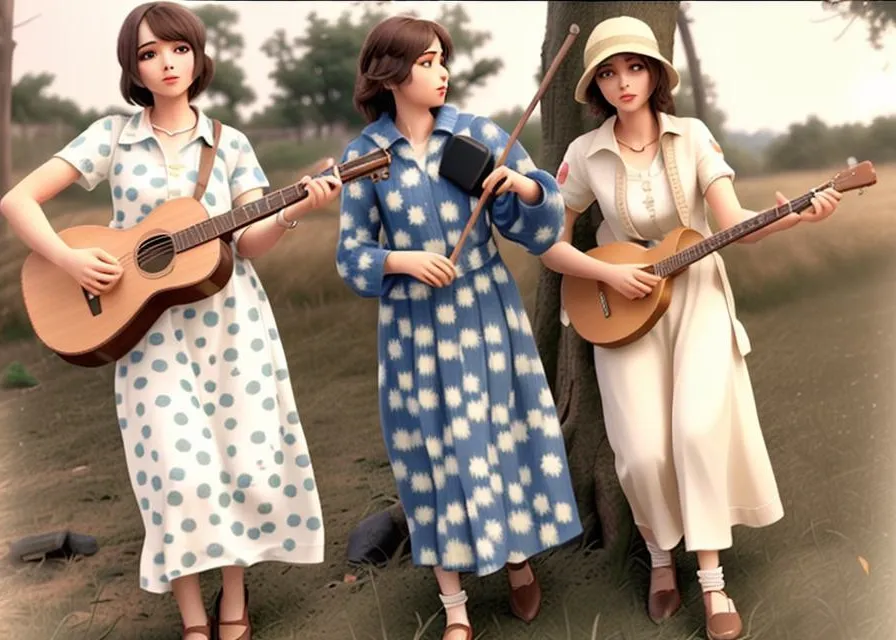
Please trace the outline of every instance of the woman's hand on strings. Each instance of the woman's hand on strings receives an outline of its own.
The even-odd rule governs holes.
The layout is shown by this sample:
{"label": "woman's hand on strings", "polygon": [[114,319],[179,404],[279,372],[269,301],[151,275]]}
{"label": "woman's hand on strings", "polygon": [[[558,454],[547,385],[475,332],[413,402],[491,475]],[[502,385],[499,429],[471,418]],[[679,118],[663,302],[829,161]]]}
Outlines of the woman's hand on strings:
{"label": "woman's hand on strings", "polygon": [[60,266],[76,280],[80,286],[93,295],[98,296],[112,290],[123,274],[123,268],[116,258],[101,248],[84,248],[82,249],[72,249],[66,253]]}
{"label": "woman's hand on strings", "polygon": [[[836,210],[842,197],[840,192],[832,188],[828,188],[815,194],[811,201],[812,207],[800,213],[794,215],[798,216],[800,221],[813,222],[818,222],[827,218]],[[789,199],[780,192],[776,192],[776,203],[779,206],[789,203]]]}
{"label": "woman's hand on strings", "polygon": [[302,177],[298,182],[306,189],[307,197],[301,201],[284,209],[283,216],[289,223],[311,212],[322,208],[335,199],[341,193],[342,182],[338,174],[338,169],[331,158],[324,164],[323,169],[334,167],[333,175],[328,175],[321,177],[313,178],[307,175]]}
{"label": "woman's hand on strings", "polygon": [[652,291],[654,286],[660,282],[661,277],[643,270],[646,265],[624,264],[608,264],[608,272],[604,281],[629,300],[639,299],[649,295]]}

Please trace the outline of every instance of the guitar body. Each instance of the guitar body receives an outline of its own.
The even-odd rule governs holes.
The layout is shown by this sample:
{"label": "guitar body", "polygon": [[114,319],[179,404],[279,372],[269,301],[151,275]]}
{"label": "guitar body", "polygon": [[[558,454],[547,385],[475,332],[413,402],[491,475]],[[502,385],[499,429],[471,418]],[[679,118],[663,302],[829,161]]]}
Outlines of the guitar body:
{"label": "guitar body", "polygon": [[[571,324],[579,335],[592,344],[607,348],[617,348],[631,343],[643,336],[657,323],[669,306],[673,290],[674,276],[663,278],[653,289],[650,295],[640,299],[630,300],[605,283],[564,274],[561,286],[564,305]],[[643,264],[652,265],[704,240],[703,236],[694,229],[679,227],[667,235],[659,245],[648,249],[632,242],[616,242],[589,250],[585,255],[612,264]]]}
{"label": "guitar body", "polygon": [[128,353],[143,337],[163,312],[175,305],[187,304],[214,295],[226,286],[232,274],[233,258],[230,245],[217,238],[176,254],[168,239],[171,234],[208,219],[206,209],[193,198],[183,197],[164,202],[133,228],[119,230],[97,225],[85,225],[68,228],[58,234],[73,248],[99,247],[119,259],[124,274],[110,292],[92,300],[70,275],[34,251],[24,261],[21,276],[24,303],[31,323],[39,339],[64,360],[80,366],[99,366],[116,360]]}

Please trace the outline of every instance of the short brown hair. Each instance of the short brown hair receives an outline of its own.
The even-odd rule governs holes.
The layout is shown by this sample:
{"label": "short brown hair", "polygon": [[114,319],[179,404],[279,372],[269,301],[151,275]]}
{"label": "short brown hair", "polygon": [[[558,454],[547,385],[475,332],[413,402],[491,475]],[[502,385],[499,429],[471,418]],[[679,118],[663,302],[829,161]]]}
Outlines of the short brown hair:
{"label": "short brown hair", "polygon": [[[660,112],[675,116],[675,109],[674,100],[671,93],[670,84],[667,72],[661,63],[650,57],[638,55],[645,63],[654,87],[649,100],[650,108],[656,113]],[[597,84],[595,75],[585,91],[587,102],[595,116],[602,118],[608,118],[616,114],[616,109],[606,100]]]}
{"label": "short brown hair", "polygon": [[410,16],[394,16],[382,20],[368,34],[360,52],[353,98],[353,105],[364,117],[367,122],[374,122],[385,111],[394,119],[396,114],[396,108],[393,93],[385,88],[387,84],[401,84],[407,79],[416,60],[432,42],[434,38],[438,38],[443,49],[443,59],[446,64],[451,58],[453,46],[450,36],[444,27],[435,22]]}
{"label": "short brown hair", "polygon": [[183,41],[189,43],[194,55],[194,80],[187,93],[191,102],[209,86],[214,74],[214,61],[205,53],[206,35],[206,27],[194,13],[178,4],[171,2],[150,2],[137,7],[130,12],[123,23],[119,33],[117,51],[121,68],[120,91],[126,102],[145,107],[154,105],[153,94],[140,83],[137,52],[139,46],[138,33],[141,22],[145,19],[152,32],[159,38],[166,41]]}

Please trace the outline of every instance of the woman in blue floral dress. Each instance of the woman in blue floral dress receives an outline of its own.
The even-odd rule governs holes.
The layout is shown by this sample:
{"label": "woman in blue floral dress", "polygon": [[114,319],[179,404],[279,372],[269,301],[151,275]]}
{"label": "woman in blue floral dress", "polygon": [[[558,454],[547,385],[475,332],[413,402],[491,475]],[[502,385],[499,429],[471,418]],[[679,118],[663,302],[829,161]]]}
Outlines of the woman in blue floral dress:
{"label": "woman in blue floral dress", "polygon": [[458,571],[487,575],[508,565],[512,612],[528,623],[540,608],[540,589],[526,559],[571,540],[581,532],[559,420],[519,292],[491,234],[491,225],[536,256],[550,248],[561,234],[565,208],[554,177],[536,167],[522,147],[515,142],[505,163],[484,180],[485,189],[501,180],[494,205],[476,222],[454,266],[445,256],[456,245],[477,201],[438,174],[442,151],[453,134],[473,136],[499,158],[510,137],[492,121],[445,104],[449,72],[444,68],[452,47],[450,36],[435,22],[401,16],[385,19],[370,32],[361,53],[354,103],[370,123],[345,151],[343,162],[382,147],[393,154],[389,179],[376,183],[356,181],[343,190],[336,269],[358,296],[380,298],[378,364],[381,427],[410,532],[414,564],[434,567],[447,617],[446,640],[472,638]]}

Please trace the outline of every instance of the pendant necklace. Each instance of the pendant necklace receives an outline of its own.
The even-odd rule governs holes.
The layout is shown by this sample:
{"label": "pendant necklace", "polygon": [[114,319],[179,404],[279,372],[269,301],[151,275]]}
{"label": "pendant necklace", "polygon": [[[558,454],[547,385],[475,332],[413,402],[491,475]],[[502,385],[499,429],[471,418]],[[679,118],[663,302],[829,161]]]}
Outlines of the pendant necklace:
{"label": "pendant necklace", "polygon": [[658,138],[657,138],[652,141],[645,144],[641,148],[636,148],[632,146],[617,138],[617,142],[627,148],[636,153],[642,153],[647,147],[652,145],[657,142]]}
{"label": "pendant necklace", "polygon": [[176,131],[171,131],[154,123],[151,124],[153,128],[166,134],[170,137],[173,137],[190,131],[195,128],[196,124],[187,127]]}

